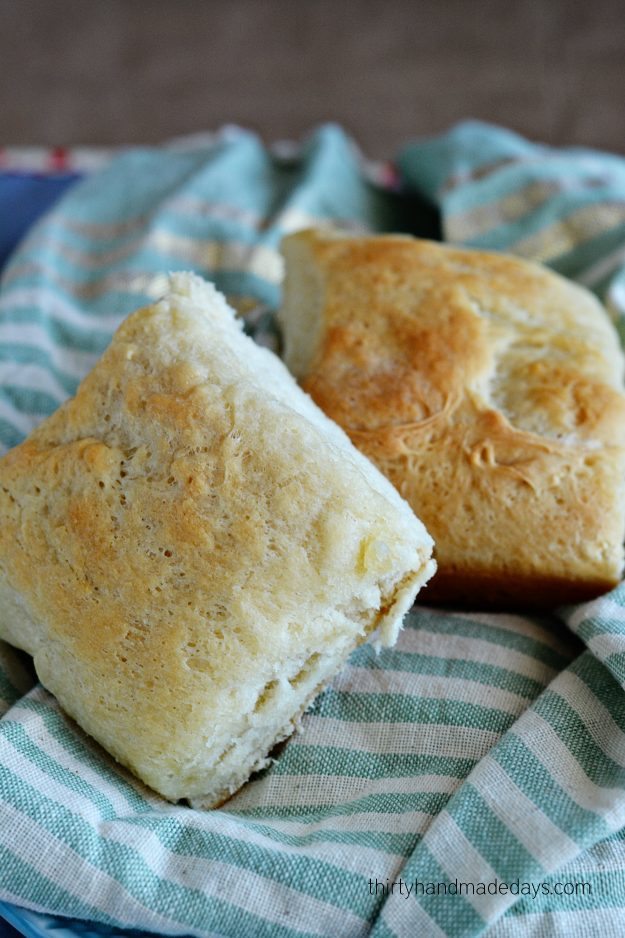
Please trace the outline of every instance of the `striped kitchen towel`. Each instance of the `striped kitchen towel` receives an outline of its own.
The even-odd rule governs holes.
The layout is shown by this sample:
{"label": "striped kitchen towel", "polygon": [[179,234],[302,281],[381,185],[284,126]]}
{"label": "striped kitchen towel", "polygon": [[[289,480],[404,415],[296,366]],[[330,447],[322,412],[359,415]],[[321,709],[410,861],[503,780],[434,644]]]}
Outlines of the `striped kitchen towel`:
{"label": "striped kitchen towel", "polygon": [[[42,929],[64,916],[92,922],[91,934],[127,934],[130,929],[185,936],[402,936],[420,938],[622,935],[625,906],[625,586],[598,601],[540,616],[452,613],[415,606],[396,646],[378,654],[364,645],[304,718],[303,730],[282,747],[274,762],[217,811],[166,803],[127,774],[61,713],[22,655],[0,644],[0,896],[6,913]],[[390,192],[338,127],[322,127],[301,146],[266,149],[252,133],[233,129],[177,147],[129,150],[70,190],[21,245],[4,272],[0,294],[0,442],[9,448],[73,391],[126,313],[163,290],[163,270],[193,269],[214,280],[236,305],[256,340],[279,347],[273,318],[282,274],[277,247],[282,234],[311,223],[333,222],[354,229],[427,231],[432,219],[421,200],[438,205],[445,239],[534,256],[591,286],[625,319],[622,266],[625,262],[625,160],[589,151],[553,151],[495,127],[466,122],[438,139],[408,146],[397,161],[403,188]],[[68,922],[69,934],[86,926]]]}

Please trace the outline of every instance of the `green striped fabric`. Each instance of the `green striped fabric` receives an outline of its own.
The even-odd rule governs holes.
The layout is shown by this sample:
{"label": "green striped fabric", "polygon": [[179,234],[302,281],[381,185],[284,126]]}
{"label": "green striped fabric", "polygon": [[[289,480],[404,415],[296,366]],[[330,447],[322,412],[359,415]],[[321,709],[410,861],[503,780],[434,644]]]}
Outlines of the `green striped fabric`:
{"label": "green striped fabric", "polygon": [[[124,771],[62,714],[20,653],[0,644],[0,900],[40,913],[92,921],[96,935],[133,929],[183,936],[363,936],[407,938],[622,935],[625,920],[625,585],[596,602],[539,616],[447,612],[415,606],[395,647],[378,653],[363,646],[303,719],[303,730],[282,746],[274,762],[218,811],[165,803]],[[278,241],[286,231],[327,219],[357,230],[420,229],[421,217],[409,217],[414,193],[439,206],[445,239],[537,257],[596,290],[625,320],[625,161],[591,151],[552,151],[494,127],[466,122],[436,140],[415,143],[399,156],[404,195],[379,190],[352,144],[338,127],[322,127],[300,148],[268,150],[250,133],[234,130],[176,149],[131,150],[70,192],[23,243],[5,272],[0,293],[0,441],[10,448],[72,391],[106,345],[122,316],[163,289],[163,270],[193,269],[214,280],[240,310],[256,340],[278,347],[273,317],[281,279]]]}

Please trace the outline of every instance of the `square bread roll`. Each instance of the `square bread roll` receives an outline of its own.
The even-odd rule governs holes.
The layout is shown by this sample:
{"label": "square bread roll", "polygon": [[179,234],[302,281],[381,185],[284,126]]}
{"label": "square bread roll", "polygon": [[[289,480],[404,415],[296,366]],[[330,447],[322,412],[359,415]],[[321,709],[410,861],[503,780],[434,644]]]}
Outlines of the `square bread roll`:
{"label": "square bread roll", "polygon": [[404,615],[433,569],[431,537],[393,487],[299,388],[277,356],[248,339],[221,295],[195,275],[175,274],[167,297],[129,317],[75,395],[0,461],[0,637],[31,654],[40,680],[70,715],[124,765],[169,800],[201,796],[207,806],[223,801],[263,764],[272,745],[290,734],[303,710],[341,666],[355,646],[373,632],[380,643],[394,643]]}
{"label": "square bread roll", "polygon": [[435,537],[438,572],[420,598],[424,601],[478,607],[545,607],[592,598],[616,585],[622,572],[625,525],[625,433],[624,360],[614,326],[594,295],[540,266],[508,256],[454,248],[405,236],[354,237],[311,229],[285,238],[286,278],[281,316],[287,364],[320,407],[346,430],[354,443],[386,474]]}

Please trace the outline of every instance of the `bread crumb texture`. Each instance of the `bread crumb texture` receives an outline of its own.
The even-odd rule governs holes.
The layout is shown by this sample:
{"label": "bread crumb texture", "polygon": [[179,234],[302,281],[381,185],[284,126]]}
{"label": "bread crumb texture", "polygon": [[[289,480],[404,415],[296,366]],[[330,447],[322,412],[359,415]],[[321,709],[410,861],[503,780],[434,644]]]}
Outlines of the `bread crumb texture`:
{"label": "bread crumb texture", "polygon": [[606,311],[589,292],[542,267],[504,255],[455,248],[404,236],[352,237],[309,231],[290,236],[282,243],[288,269],[280,320],[285,336],[286,361],[320,407],[346,430],[355,444],[385,473],[422,519],[435,539],[438,572],[423,595],[424,600],[482,605],[545,606],[585,599],[615,586],[622,572],[625,525],[625,431],[624,362],[617,335]]}
{"label": "bread crumb texture", "polygon": [[209,804],[227,798],[265,758],[272,744],[287,735],[318,688],[329,680],[356,644],[375,629],[380,641],[393,642],[404,614],[432,569],[430,537],[400,496],[298,387],[278,358],[245,336],[222,296],[198,277],[173,274],[169,296],[129,317],[75,395],[0,463],[0,636],[32,654],[41,681],[89,733],[152,787],[170,799],[203,795]]}

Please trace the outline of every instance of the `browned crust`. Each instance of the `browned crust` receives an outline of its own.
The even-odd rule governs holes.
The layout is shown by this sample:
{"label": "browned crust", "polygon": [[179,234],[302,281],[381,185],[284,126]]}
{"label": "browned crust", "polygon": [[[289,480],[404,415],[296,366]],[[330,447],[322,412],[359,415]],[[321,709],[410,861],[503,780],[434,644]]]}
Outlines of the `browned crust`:
{"label": "browned crust", "polygon": [[[290,236],[296,243],[289,296],[297,296],[298,268],[315,270],[320,297],[322,327],[319,342],[300,381],[312,398],[347,431],[354,443],[389,477],[435,538],[438,571],[423,600],[454,604],[541,607],[593,597],[615,585],[622,569],[625,526],[625,397],[622,386],[623,356],[605,311],[591,294],[540,266],[502,255],[459,249],[399,236],[341,237],[310,231]],[[288,333],[288,309],[281,315]]]}
{"label": "browned crust", "polygon": [[444,569],[435,576],[419,595],[419,602],[426,605],[449,606],[461,609],[511,611],[515,612],[543,610],[565,604],[581,603],[595,598],[614,588],[619,580],[601,579],[575,582],[565,577],[532,575],[524,577],[511,575],[499,576],[480,573],[465,573]]}

